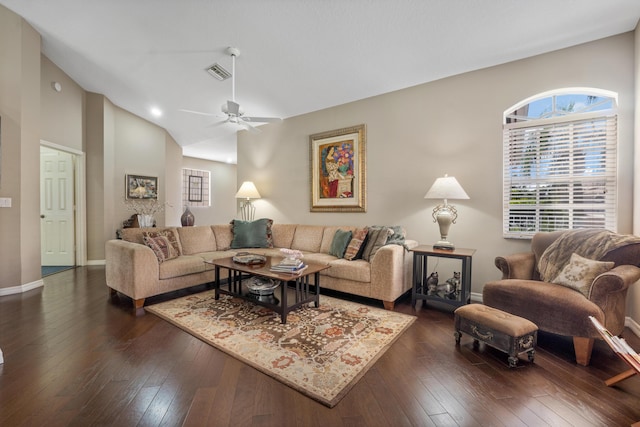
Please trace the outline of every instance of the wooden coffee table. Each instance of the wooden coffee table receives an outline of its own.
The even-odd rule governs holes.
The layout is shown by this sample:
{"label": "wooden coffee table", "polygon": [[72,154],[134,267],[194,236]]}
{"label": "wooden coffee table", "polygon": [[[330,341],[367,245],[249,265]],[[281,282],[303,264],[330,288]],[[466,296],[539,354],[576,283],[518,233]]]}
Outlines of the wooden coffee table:
{"label": "wooden coffee table", "polygon": [[[294,273],[278,273],[270,271],[271,266],[279,263],[283,258],[267,257],[265,264],[251,265],[241,264],[233,261],[232,257],[216,259],[205,262],[215,267],[215,300],[219,299],[220,293],[244,299],[273,310],[281,316],[281,322],[286,323],[287,313],[311,302],[315,302],[315,307],[319,307],[320,283],[319,272],[330,267],[329,265],[314,263],[307,263],[307,268],[298,274]],[[271,298],[251,293],[247,287],[242,281],[254,276],[280,281],[280,300],[272,296]],[[221,269],[227,270],[227,283],[221,284]],[[289,304],[289,284],[292,284],[294,304]],[[311,279],[313,275],[313,284],[316,291],[312,291]]]}

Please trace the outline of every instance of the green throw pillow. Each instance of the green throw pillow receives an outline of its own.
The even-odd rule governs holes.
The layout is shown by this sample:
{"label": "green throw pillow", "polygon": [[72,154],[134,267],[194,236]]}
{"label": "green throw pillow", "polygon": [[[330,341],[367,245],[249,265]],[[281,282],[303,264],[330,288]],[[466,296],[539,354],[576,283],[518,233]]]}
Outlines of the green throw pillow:
{"label": "green throw pillow", "polygon": [[231,220],[232,225],[233,239],[230,246],[232,249],[247,248],[273,248],[272,229],[273,220],[265,218],[253,221]]}
{"label": "green throw pillow", "polygon": [[339,229],[335,233],[329,250],[329,254],[333,255],[339,258],[343,257],[349,243],[351,241],[352,233],[351,231],[346,231]]}

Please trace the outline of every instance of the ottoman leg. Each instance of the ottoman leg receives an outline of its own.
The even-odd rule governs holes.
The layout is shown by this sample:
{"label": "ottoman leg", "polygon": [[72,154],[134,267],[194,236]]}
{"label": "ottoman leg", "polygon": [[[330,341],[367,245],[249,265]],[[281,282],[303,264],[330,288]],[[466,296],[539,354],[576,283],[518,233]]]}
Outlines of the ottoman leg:
{"label": "ottoman leg", "polygon": [[518,358],[510,355],[508,358],[509,366],[509,368],[513,368],[517,366]]}
{"label": "ottoman leg", "polygon": [[530,362],[534,362],[535,354],[535,350],[532,350],[528,352],[528,359]]}
{"label": "ottoman leg", "polygon": [[454,331],[455,342],[456,340],[456,345],[459,345],[460,343],[461,338],[462,334],[461,335],[460,331],[456,331],[455,333]]}

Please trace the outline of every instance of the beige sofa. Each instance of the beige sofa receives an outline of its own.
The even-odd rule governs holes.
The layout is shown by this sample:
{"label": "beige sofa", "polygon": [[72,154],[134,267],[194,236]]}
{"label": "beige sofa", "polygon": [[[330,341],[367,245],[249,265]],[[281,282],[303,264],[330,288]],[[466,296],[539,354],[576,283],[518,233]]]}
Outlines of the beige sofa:
{"label": "beige sofa", "polygon": [[[321,272],[320,287],[383,301],[385,309],[393,310],[395,300],[411,288],[411,254],[402,245],[392,244],[381,247],[369,261],[357,260],[350,261],[328,254],[336,230],[356,230],[354,226],[329,226],[286,224],[272,224],[273,248],[230,249],[233,233],[231,225],[220,225],[172,228],[178,233],[181,256],[160,263],[152,250],[144,244],[143,233],[146,229],[137,228],[123,229],[121,235],[122,239],[107,241],[106,246],[106,282],[112,293],[119,292],[133,299],[135,308],[142,308],[146,298],[172,291],[214,281],[215,277],[214,268],[203,261],[230,256],[241,251],[273,256],[281,256],[280,247],[303,251],[305,261],[325,263],[332,267]],[[405,240],[405,247],[412,248],[419,244],[413,240]]]}

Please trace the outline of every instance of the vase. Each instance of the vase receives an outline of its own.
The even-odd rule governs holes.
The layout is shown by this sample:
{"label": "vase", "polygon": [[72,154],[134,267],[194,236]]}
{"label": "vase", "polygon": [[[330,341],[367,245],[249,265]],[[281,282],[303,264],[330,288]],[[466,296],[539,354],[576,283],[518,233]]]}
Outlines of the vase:
{"label": "vase", "polygon": [[188,206],[186,206],[185,210],[181,217],[181,223],[183,227],[189,226],[193,226],[195,222],[195,218],[193,214],[190,210]]}
{"label": "vase", "polygon": [[153,227],[155,221],[153,215],[139,214],[137,216],[139,227],[143,228],[152,227]]}

